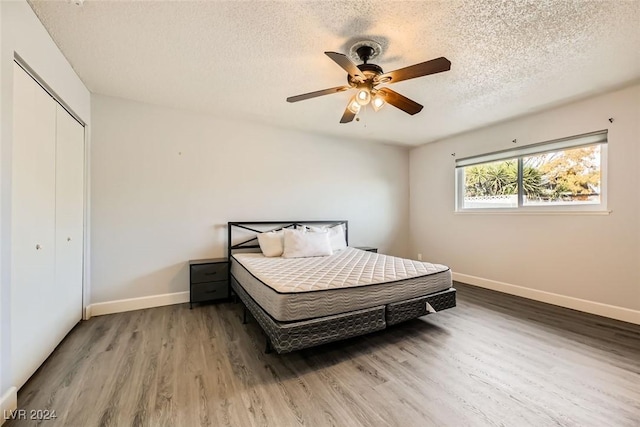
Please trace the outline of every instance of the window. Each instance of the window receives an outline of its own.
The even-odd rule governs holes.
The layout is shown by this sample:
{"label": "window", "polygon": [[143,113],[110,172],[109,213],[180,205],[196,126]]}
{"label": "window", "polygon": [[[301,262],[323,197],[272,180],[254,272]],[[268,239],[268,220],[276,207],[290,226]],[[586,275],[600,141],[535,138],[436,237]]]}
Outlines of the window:
{"label": "window", "polygon": [[551,210],[603,210],[607,207],[604,202],[605,165],[607,130],[544,143],[462,159],[456,161],[457,210],[500,209],[514,209],[537,210],[547,208]]}

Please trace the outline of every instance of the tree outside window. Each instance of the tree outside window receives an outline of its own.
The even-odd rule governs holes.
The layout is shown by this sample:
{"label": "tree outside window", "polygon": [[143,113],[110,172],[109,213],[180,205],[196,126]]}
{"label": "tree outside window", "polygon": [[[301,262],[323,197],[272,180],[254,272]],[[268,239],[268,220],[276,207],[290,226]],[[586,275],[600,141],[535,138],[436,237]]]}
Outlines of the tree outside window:
{"label": "tree outside window", "polygon": [[[463,167],[464,186],[463,209],[488,208],[512,208],[522,206],[550,206],[600,203],[601,189],[601,144],[592,145],[540,153]],[[519,182],[522,187],[520,196]]]}

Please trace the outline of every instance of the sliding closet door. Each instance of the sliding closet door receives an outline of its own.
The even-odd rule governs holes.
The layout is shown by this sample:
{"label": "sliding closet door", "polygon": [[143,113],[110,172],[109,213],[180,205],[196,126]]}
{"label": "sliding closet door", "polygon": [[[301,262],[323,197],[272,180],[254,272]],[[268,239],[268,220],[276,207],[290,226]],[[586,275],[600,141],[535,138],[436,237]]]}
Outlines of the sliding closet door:
{"label": "sliding closet door", "polygon": [[81,320],[82,312],[84,153],[84,128],[75,120],[34,80],[19,65],[14,64],[14,134],[12,160],[12,277],[11,281],[12,297],[11,311],[13,384],[20,388],[76,324]]}
{"label": "sliding closet door", "polygon": [[58,333],[64,336],[81,320],[82,314],[83,233],[84,153],[84,127],[57,103],[56,122],[56,192],[55,218],[56,248],[55,267],[56,299],[53,321],[59,326]]}
{"label": "sliding closet door", "polygon": [[38,367],[46,357],[50,348],[56,344],[55,325],[51,325],[49,313],[56,302],[55,276],[55,161],[56,117],[56,102],[30,77],[18,65],[14,63],[14,113],[12,155],[12,225],[11,229],[12,251],[11,310],[12,368],[15,384],[20,387]]}

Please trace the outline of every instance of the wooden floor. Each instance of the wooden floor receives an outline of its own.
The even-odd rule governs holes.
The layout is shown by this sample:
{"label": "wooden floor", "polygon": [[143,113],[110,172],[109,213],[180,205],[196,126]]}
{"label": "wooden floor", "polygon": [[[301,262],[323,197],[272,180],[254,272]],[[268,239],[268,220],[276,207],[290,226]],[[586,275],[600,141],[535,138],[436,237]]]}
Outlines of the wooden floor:
{"label": "wooden floor", "polygon": [[[203,305],[190,310],[186,304],[98,317],[79,324],[18,394],[20,408],[55,410],[58,417],[55,421],[42,421],[38,425],[85,426],[404,426],[640,426],[640,327],[456,283],[459,307],[402,324],[378,333],[286,355],[264,354],[264,336],[255,321],[241,325],[242,306],[231,304]],[[5,426],[37,425],[35,421],[12,421]]]}

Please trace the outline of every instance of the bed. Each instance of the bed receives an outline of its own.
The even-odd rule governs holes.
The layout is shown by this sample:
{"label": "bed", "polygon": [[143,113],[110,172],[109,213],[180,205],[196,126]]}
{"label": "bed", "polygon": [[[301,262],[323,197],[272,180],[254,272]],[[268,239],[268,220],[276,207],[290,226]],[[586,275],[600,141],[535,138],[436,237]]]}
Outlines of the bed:
{"label": "bed", "polygon": [[322,226],[326,230],[337,227],[343,230],[345,244],[348,244],[348,220],[333,221],[294,221],[228,222],[229,281],[232,293],[239,298],[263,329],[267,337],[266,351],[284,353],[381,330],[391,325],[456,306],[456,291],[452,286],[450,269],[442,265],[415,261],[362,250],[348,246],[327,256],[292,258],[279,256],[267,257],[260,250],[258,234],[307,227]]}

